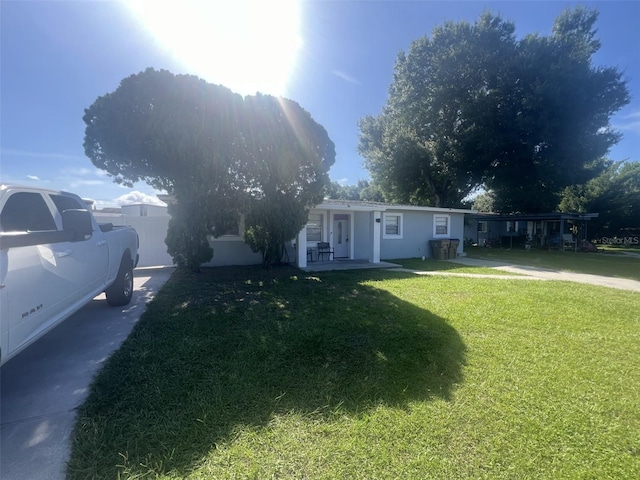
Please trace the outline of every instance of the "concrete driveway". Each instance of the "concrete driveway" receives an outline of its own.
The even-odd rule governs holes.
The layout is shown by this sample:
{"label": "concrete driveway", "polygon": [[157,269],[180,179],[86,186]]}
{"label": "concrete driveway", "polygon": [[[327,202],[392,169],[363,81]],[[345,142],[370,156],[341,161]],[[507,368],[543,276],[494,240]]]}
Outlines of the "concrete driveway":
{"label": "concrete driveway", "polygon": [[512,265],[507,263],[463,257],[449,260],[449,261],[465,265],[485,267],[525,276],[524,278],[535,278],[541,280],[548,280],[569,281],[625,290],[640,292],[640,281],[622,278],[612,277],[607,277],[598,275],[568,272],[557,270],[527,266],[517,265]]}
{"label": "concrete driveway", "polygon": [[76,416],[75,409],[84,402],[92,379],[103,363],[125,340],[145,309],[145,304],[152,299],[173,272],[174,268],[146,268],[135,270],[134,286],[135,290],[132,302],[124,307],[108,307],[104,294],[98,297],[3,366],[0,373],[0,479],[5,480],[56,480],[64,478],[69,453],[70,439]]}

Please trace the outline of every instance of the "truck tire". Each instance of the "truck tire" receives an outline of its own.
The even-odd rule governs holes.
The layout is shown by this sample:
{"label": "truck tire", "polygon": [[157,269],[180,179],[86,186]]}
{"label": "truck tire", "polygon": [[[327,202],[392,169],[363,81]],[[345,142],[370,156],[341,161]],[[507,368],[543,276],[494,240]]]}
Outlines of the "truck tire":
{"label": "truck tire", "polygon": [[131,300],[133,292],[133,265],[131,260],[125,257],[122,260],[116,279],[112,285],[105,291],[106,295],[107,303],[112,306],[120,306],[127,305]]}

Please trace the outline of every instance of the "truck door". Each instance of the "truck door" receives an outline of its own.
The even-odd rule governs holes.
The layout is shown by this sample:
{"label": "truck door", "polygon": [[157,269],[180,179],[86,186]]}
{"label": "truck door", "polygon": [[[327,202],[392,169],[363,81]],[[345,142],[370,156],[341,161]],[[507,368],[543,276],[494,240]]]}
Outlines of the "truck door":
{"label": "truck door", "polygon": [[42,195],[37,192],[16,192],[9,195],[0,214],[0,232],[25,233],[25,237],[36,234],[42,243],[13,246],[2,250],[4,275],[3,302],[2,334],[8,336],[2,343],[8,345],[7,355],[39,335],[54,324],[58,320],[67,300],[70,289],[51,242],[55,240],[58,229],[50,210]]}
{"label": "truck door", "polygon": [[[84,300],[88,296],[92,297],[103,291],[106,285],[109,265],[109,257],[107,241],[104,233],[94,226],[93,235],[88,239],[71,242],[67,242],[53,246],[59,259],[59,263],[66,279],[75,291],[74,297],[76,301]],[[69,209],[87,209],[86,205],[73,196],[57,194],[49,194],[61,218],[63,211]]]}

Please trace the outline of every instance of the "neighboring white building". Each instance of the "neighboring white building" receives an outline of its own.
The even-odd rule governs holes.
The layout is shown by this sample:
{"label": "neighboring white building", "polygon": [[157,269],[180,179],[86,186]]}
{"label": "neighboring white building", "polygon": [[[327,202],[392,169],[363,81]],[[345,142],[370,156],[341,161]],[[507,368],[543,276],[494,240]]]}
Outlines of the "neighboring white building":
{"label": "neighboring white building", "polygon": [[163,206],[146,204],[130,204],[128,205],[122,205],[121,210],[122,214],[128,216],[137,216],[141,217],[154,216],[168,216],[167,210],[167,206]]}
{"label": "neighboring white building", "polygon": [[107,212],[101,211],[94,211],[94,216],[99,223],[111,223],[115,225],[132,225],[138,233],[140,241],[139,253],[140,257],[138,266],[143,267],[173,265],[173,260],[167,252],[167,247],[164,242],[170,217],[165,206],[143,204],[123,205],[119,213],[111,209]]}

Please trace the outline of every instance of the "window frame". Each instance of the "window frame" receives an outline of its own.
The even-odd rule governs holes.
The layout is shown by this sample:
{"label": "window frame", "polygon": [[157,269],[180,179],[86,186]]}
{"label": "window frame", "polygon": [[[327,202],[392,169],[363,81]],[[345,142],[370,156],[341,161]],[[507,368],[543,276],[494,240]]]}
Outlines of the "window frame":
{"label": "window frame", "polygon": [[[309,243],[323,242],[324,222],[325,215],[322,213],[309,213],[306,225],[306,241]],[[319,238],[312,238],[310,235],[310,230],[318,230]],[[319,222],[312,221],[312,216],[319,216]],[[316,233],[314,231],[314,236]]]}
{"label": "window frame", "polygon": [[[56,221],[46,198],[40,192],[18,191],[10,194],[5,202],[2,206],[0,222],[0,232],[7,233],[11,232],[20,233],[60,231],[60,227]],[[24,206],[24,210],[29,210],[30,217],[21,218],[20,228],[10,223],[8,226],[4,214],[9,210],[7,206],[17,201],[23,201],[20,206]],[[31,221],[37,220],[40,225],[26,225]],[[21,228],[30,226],[37,228]],[[23,198],[29,200],[17,200]]]}
{"label": "window frame", "polygon": [[[403,213],[397,212],[385,212],[383,215],[383,222],[382,227],[383,235],[383,239],[403,239],[403,230],[404,222]],[[388,217],[396,217],[398,225],[397,226],[397,233],[387,233],[387,229]]]}
{"label": "window frame", "polygon": [[[443,237],[449,237],[451,230],[451,214],[434,214],[433,219],[433,234],[434,238]],[[446,233],[438,233],[438,218],[446,218]]]}
{"label": "window frame", "polygon": [[216,237],[212,235],[208,237],[211,242],[232,241],[244,241],[245,219],[244,215],[241,215],[237,222],[237,233],[224,233]]}

